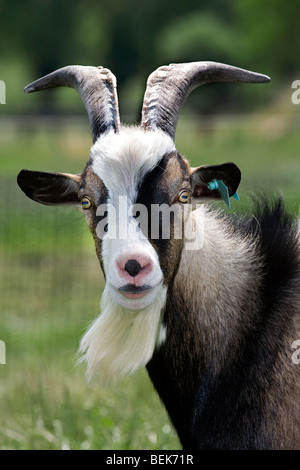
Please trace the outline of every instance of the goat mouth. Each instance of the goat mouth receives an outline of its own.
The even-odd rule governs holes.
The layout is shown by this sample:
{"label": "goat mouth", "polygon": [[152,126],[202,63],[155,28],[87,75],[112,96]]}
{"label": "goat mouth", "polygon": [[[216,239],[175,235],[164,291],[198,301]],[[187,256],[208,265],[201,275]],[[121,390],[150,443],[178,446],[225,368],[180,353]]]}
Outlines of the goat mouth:
{"label": "goat mouth", "polygon": [[152,291],[152,287],[148,285],[138,286],[137,286],[133,284],[127,284],[123,286],[122,286],[118,289],[121,294],[127,298],[132,299],[137,299],[142,297],[147,294],[151,289]]}

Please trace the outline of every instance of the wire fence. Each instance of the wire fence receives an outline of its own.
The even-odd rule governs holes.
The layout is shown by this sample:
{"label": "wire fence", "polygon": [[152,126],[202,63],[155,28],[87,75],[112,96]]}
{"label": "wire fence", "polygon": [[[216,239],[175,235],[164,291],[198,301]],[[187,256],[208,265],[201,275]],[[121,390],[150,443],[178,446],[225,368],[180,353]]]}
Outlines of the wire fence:
{"label": "wire fence", "polygon": [[[4,196],[5,205],[0,214],[0,340],[9,343],[8,351],[19,349],[24,342],[25,335],[22,341],[13,334],[31,329],[38,335],[47,326],[51,337],[51,328],[56,331],[55,321],[62,322],[67,329],[77,328],[76,337],[79,330],[83,331],[99,312],[99,301],[103,285],[103,279],[93,245],[93,240],[80,213],[75,210],[66,210],[59,208],[42,206],[27,199],[17,186],[16,179],[11,177],[0,177],[1,192]],[[30,342],[30,333],[27,340]]]}

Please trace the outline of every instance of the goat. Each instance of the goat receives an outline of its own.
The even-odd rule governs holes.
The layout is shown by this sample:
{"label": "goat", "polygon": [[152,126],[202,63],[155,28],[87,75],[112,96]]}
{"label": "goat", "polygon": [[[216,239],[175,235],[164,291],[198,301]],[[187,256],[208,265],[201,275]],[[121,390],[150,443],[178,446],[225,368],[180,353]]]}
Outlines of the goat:
{"label": "goat", "polygon": [[[26,92],[61,86],[74,87],[81,96],[87,110],[92,132],[93,142],[88,161],[81,175],[23,170],[18,174],[18,184],[28,197],[42,204],[72,204],[81,208],[94,239],[98,258],[105,277],[105,286],[101,300],[101,313],[82,338],[80,349],[81,357],[87,364],[88,377],[98,377],[105,383],[113,383],[140,367],[145,366],[179,436],[183,449],[300,449],[300,391],[299,368],[292,360],[292,342],[300,337],[296,326],[300,303],[300,262],[297,226],[279,199],[259,203],[256,216],[227,215],[206,202],[212,199],[228,199],[236,193],[241,177],[239,168],[233,163],[191,168],[188,162],[176,149],[174,141],[179,112],[190,92],[202,84],[218,81],[260,83],[270,81],[267,76],[216,62],[194,62],[160,67],[149,76],[144,97],[140,127],[120,125],[116,80],[113,74],[103,67],[69,66],[57,70],[27,86]],[[163,236],[164,215],[159,211],[154,223],[152,208],[171,207],[169,236]],[[188,224],[199,238],[195,250],[186,234]],[[175,237],[175,224],[184,230],[181,237]],[[150,227],[153,223],[157,236],[151,236]]]}

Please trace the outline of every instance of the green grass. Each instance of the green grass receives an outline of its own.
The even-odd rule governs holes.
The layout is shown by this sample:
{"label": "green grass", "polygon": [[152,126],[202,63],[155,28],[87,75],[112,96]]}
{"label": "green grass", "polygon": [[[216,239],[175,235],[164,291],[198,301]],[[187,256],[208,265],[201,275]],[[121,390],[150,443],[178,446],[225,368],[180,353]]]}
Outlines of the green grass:
{"label": "green grass", "polygon": [[[0,316],[0,339],[6,343],[6,365],[0,365],[0,449],[180,449],[180,445],[166,413],[144,369],[120,382],[114,390],[101,390],[97,384],[87,384],[83,367],[76,364],[76,354],[81,336],[91,321],[98,315],[103,279],[94,251],[93,241],[80,214],[75,210],[39,206],[25,197],[17,187],[15,180],[19,169],[24,168],[52,171],[80,172],[87,157],[91,141],[87,127],[49,126],[41,121],[31,128],[18,130],[15,122],[0,128],[0,177],[2,208],[0,212]],[[211,129],[185,120],[178,126],[177,147],[196,165],[234,161],[241,168],[243,177],[239,192],[241,202],[233,202],[232,210],[250,210],[248,194],[252,192],[281,191],[291,212],[298,215],[299,203],[300,136],[297,127],[289,126],[279,133],[267,125],[267,117],[246,120],[218,121]]]}
{"label": "green grass", "polygon": [[[84,368],[76,364],[76,355],[80,339],[87,326],[98,314],[100,297],[103,286],[103,280],[97,260],[91,253],[83,255],[79,245],[79,257],[75,259],[75,253],[46,253],[30,254],[3,255],[1,267],[1,323],[0,336],[6,345],[7,364],[0,367],[0,393],[1,407],[0,430],[0,449],[145,449],[178,448],[178,441],[169,424],[168,418],[144,370],[120,382],[117,388],[112,390],[101,390],[97,384],[89,385],[86,380]],[[63,236],[56,241],[64,246]]]}

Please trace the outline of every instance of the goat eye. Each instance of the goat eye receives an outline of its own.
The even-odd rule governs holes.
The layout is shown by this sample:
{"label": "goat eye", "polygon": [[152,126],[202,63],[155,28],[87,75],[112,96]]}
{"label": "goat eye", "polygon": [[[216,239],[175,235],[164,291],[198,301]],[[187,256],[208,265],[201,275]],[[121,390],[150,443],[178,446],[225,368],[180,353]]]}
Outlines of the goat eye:
{"label": "goat eye", "polygon": [[185,203],[188,202],[190,194],[191,193],[187,190],[181,190],[178,195],[178,198],[181,203]]}
{"label": "goat eye", "polygon": [[91,206],[91,202],[89,198],[85,196],[83,197],[82,197],[80,201],[81,203],[82,209],[84,209],[85,210],[90,208]]}

